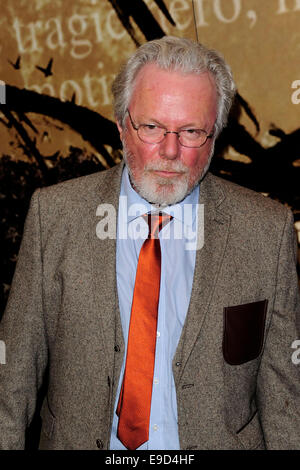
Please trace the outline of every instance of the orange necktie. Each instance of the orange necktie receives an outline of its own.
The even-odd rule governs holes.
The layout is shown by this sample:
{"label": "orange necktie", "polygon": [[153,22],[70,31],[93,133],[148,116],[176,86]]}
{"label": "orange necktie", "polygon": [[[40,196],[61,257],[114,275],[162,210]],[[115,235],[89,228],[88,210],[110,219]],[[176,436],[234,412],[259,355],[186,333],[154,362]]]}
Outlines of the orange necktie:
{"label": "orange necktie", "polygon": [[144,217],[148,218],[149,232],[148,237],[143,244],[139,254],[131,312],[125,370],[117,408],[119,419],[117,436],[126,448],[130,450],[136,449],[149,439],[149,426],[152,390],[155,356],[157,321],[160,285],[161,265],[161,256],[160,241],[158,237],[159,231],[173,218],[165,213],[153,214],[148,214]]}

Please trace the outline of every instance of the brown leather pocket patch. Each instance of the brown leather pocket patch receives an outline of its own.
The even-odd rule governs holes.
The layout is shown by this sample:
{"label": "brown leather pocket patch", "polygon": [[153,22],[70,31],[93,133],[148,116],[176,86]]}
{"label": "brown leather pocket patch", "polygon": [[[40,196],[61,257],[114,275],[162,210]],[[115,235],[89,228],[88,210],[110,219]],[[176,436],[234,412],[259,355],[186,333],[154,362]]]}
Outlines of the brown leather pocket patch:
{"label": "brown leather pocket patch", "polygon": [[266,299],[261,301],[234,306],[224,307],[224,323],[223,346],[223,351],[224,359],[231,365],[239,365],[254,359],[260,354],[263,344],[265,320],[268,302]]}

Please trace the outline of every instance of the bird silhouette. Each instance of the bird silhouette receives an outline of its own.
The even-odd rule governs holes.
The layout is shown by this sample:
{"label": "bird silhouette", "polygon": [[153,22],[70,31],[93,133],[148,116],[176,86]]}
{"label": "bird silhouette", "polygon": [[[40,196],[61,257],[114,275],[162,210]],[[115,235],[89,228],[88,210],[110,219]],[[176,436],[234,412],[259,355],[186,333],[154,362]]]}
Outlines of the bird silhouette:
{"label": "bird silhouette", "polygon": [[44,68],[40,66],[36,66],[37,69],[44,73],[45,77],[47,77],[53,75],[52,70],[52,68],[53,58],[51,58],[48,63],[47,67],[45,68]]}
{"label": "bird silhouette", "polygon": [[19,55],[18,57],[15,63],[14,63],[9,60],[7,61],[17,70],[19,70],[21,68],[20,65],[21,58]]}

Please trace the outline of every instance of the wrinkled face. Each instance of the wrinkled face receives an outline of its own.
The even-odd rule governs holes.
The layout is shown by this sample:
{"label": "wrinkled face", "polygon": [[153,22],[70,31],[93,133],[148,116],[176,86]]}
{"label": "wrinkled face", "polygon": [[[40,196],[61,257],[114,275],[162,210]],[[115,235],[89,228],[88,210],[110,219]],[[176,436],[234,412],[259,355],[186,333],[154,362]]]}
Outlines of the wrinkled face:
{"label": "wrinkled face", "polygon": [[[209,73],[185,75],[179,72],[163,70],[153,64],[148,64],[142,68],[137,75],[131,99],[128,108],[135,125],[147,124],[158,125],[170,131],[179,131],[185,129],[205,129],[209,135],[212,132],[217,113],[217,95],[214,80]],[[189,148],[182,146],[179,142],[177,134],[173,133],[167,134],[162,142],[155,144],[144,143],[139,138],[131,123],[127,112],[125,129],[117,123],[124,149],[124,158],[127,165],[133,186],[140,195],[151,203],[162,205],[169,205],[181,201],[197,185],[210,158],[213,148],[213,139],[208,139],[201,148]]]}

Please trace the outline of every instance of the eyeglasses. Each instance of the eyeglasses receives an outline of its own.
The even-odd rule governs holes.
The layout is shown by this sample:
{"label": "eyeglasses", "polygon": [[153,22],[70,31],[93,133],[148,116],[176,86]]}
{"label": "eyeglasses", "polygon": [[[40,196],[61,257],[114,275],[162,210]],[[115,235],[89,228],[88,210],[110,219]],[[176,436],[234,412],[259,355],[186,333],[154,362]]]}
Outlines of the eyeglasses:
{"label": "eyeglasses", "polygon": [[177,135],[180,144],[185,147],[192,148],[197,148],[201,147],[205,144],[207,140],[213,137],[213,133],[210,134],[206,131],[202,129],[184,129],[180,131],[169,131],[165,128],[154,124],[144,124],[136,125],[133,121],[128,108],[127,110],[133,129],[137,131],[138,136],[142,142],[150,144],[157,144],[163,141],[166,135],[170,133],[173,133]]}

